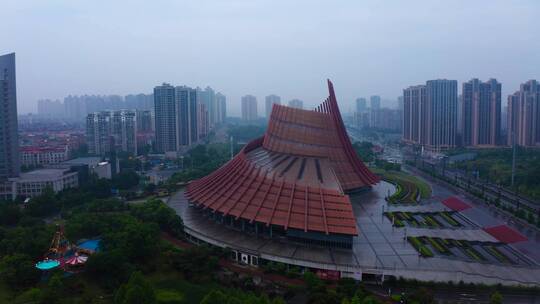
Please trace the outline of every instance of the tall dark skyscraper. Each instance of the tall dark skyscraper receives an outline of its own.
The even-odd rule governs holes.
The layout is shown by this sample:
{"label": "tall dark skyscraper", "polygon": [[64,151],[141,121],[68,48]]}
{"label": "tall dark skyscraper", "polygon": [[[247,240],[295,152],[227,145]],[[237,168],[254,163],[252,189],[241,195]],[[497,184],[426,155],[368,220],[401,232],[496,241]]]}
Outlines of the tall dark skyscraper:
{"label": "tall dark skyscraper", "polygon": [[477,79],[473,79],[468,82],[463,83],[462,96],[461,126],[463,143],[464,146],[496,146],[499,142],[501,123],[501,85],[494,78],[486,82],[482,82]]}
{"label": "tall dark skyscraper", "polygon": [[422,85],[410,87],[404,90],[403,135],[403,141],[424,146],[431,150],[438,150],[452,148],[456,146],[457,121],[457,111],[458,100],[457,91],[457,81],[453,80],[440,79],[427,81],[426,85]]}
{"label": "tall dark skyscraper", "polygon": [[86,120],[86,142],[88,146],[88,153],[95,155],[105,155],[111,152],[113,147],[112,143],[111,132],[111,120],[110,113],[106,111],[97,112],[88,114]]}
{"label": "tall dark skyscraper", "polygon": [[426,85],[411,86],[403,91],[403,124],[402,135],[403,141],[407,142],[407,143],[423,145],[426,143],[426,122],[427,118],[426,107]]}
{"label": "tall dark skyscraper", "polygon": [[367,111],[367,102],[365,98],[357,98],[356,101],[356,112],[359,113],[363,113]]}
{"label": "tall dark skyscraper", "polygon": [[457,84],[456,80],[439,79],[427,81],[426,86],[427,114],[427,146],[431,149],[438,150],[452,148],[456,146],[457,121],[457,105],[458,103]]}
{"label": "tall dark skyscraper", "polygon": [[18,137],[17,107],[16,84],[15,53],[0,56],[0,181],[7,179],[9,177],[15,177],[19,175],[20,169],[20,163]]}
{"label": "tall dark skyscraper", "polygon": [[176,119],[175,88],[169,84],[165,83],[154,88],[155,125],[156,141],[156,148],[157,152],[176,151],[177,149],[177,130]]}
{"label": "tall dark skyscraper", "polygon": [[218,106],[216,102],[216,94],[214,90],[210,87],[206,87],[204,90],[200,89],[197,90],[197,94],[199,94],[200,99],[205,108],[208,113],[208,123],[210,128],[213,128],[218,122],[219,124],[219,119]]}
{"label": "tall dark skyscraper", "polygon": [[508,97],[508,111],[507,115],[508,138],[507,140],[509,145],[513,144],[515,135],[515,142],[517,145],[529,147],[536,146],[540,146],[540,83],[535,80],[530,80],[520,85],[520,90],[509,96]]}
{"label": "tall dark skyscraper", "polygon": [[218,119],[218,123],[224,123],[226,119],[226,96],[220,93],[217,93],[216,96],[217,113],[218,113],[217,117]]}
{"label": "tall dark skyscraper", "polygon": [[199,128],[198,124],[199,110],[199,99],[197,94],[197,90],[184,86],[173,87],[169,84],[164,83],[163,85],[154,88],[155,123],[156,143],[156,150],[161,153],[181,151],[182,147],[190,146],[199,140]]}
{"label": "tall dark skyscraper", "polygon": [[257,100],[255,96],[251,95],[246,95],[241,98],[241,106],[242,120],[247,121],[252,121],[257,120],[258,116],[257,107]]}
{"label": "tall dark skyscraper", "polygon": [[198,118],[198,93],[196,89],[184,86],[175,87],[176,93],[176,110],[177,124],[179,132],[178,142],[182,146],[189,146],[197,142],[199,138],[198,125],[197,116]]}
{"label": "tall dark skyscraper", "polygon": [[265,106],[266,118],[269,119],[274,104],[278,104],[279,105],[281,104],[281,100],[280,96],[279,96],[272,94],[265,97]]}
{"label": "tall dark skyscraper", "polygon": [[137,119],[136,117],[137,123],[137,132],[143,133],[152,132],[154,129],[154,123],[153,121],[154,119],[152,115],[152,111],[148,110],[137,110],[136,113]]}
{"label": "tall dark skyscraper", "polygon": [[376,110],[380,109],[381,105],[381,100],[380,96],[376,95],[374,95],[370,97],[370,104],[371,110]]}

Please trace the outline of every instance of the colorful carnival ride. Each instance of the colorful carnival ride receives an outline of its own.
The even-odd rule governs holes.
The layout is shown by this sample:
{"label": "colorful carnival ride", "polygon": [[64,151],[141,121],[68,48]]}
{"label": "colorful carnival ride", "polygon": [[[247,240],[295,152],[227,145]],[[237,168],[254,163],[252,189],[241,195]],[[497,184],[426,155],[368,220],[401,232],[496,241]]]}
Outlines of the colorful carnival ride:
{"label": "colorful carnival ride", "polygon": [[74,245],[69,242],[65,236],[64,231],[64,227],[58,224],[48,251],[44,254],[44,259],[36,263],[36,268],[45,271],[51,270],[59,267],[66,272],[77,272],[82,270],[89,256],[95,252],[99,244],[99,240],[90,240],[83,242],[78,245]]}

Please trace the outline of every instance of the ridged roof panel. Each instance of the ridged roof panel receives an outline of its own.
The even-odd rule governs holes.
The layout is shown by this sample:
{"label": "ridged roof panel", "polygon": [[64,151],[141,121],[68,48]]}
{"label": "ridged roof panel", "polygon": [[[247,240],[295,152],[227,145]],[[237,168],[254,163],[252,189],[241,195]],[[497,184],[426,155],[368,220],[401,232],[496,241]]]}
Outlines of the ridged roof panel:
{"label": "ridged roof panel", "polygon": [[304,110],[274,105],[266,135],[249,143],[229,162],[211,174],[188,185],[186,195],[191,202],[219,213],[241,219],[266,225],[276,225],[280,227],[330,234],[358,235],[357,226],[349,197],[344,191],[370,186],[378,180],[356,156],[343,125],[331,83],[329,82],[330,97],[315,111]]}

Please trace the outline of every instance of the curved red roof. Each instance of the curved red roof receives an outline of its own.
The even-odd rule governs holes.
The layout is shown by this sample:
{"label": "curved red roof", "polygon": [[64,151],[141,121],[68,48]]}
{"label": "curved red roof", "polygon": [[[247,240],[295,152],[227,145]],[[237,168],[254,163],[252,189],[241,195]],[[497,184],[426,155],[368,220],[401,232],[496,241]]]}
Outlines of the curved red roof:
{"label": "curved red roof", "polygon": [[357,234],[356,222],[349,198],[345,191],[368,187],[380,180],[360,161],[353,149],[343,123],[337,104],[332,84],[328,81],[330,96],[314,111],[304,110],[278,105],[274,105],[270,119],[268,129],[263,137],[249,143],[229,162],[211,174],[188,185],[186,195],[191,202],[218,212],[253,222],[282,226],[285,230],[292,228],[307,231],[353,235]]}

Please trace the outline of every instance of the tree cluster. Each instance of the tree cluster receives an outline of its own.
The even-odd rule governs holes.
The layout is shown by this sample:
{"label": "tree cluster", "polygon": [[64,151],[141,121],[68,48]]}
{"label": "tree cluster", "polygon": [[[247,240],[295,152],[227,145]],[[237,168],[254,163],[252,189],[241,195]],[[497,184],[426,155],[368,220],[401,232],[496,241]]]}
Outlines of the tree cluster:
{"label": "tree cluster", "polygon": [[285,304],[284,300],[278,297],[271,300],[265,295],[257,295],[253,293],[249,292],[248,293],[237,290],[231,290],[227,291],[223,290],[213,290],[207,294],[199,304],[221,304],[225,303],[230,304]]}
{"label": "tree cluster", "polygon": [[356,152],[361,159],[362,161],[367,163],[371,162],[375,159],[375,155],[372,149],[373,149],[373,144],[370,142],[362,141],[364,142],[354,142],[353,147]]}

